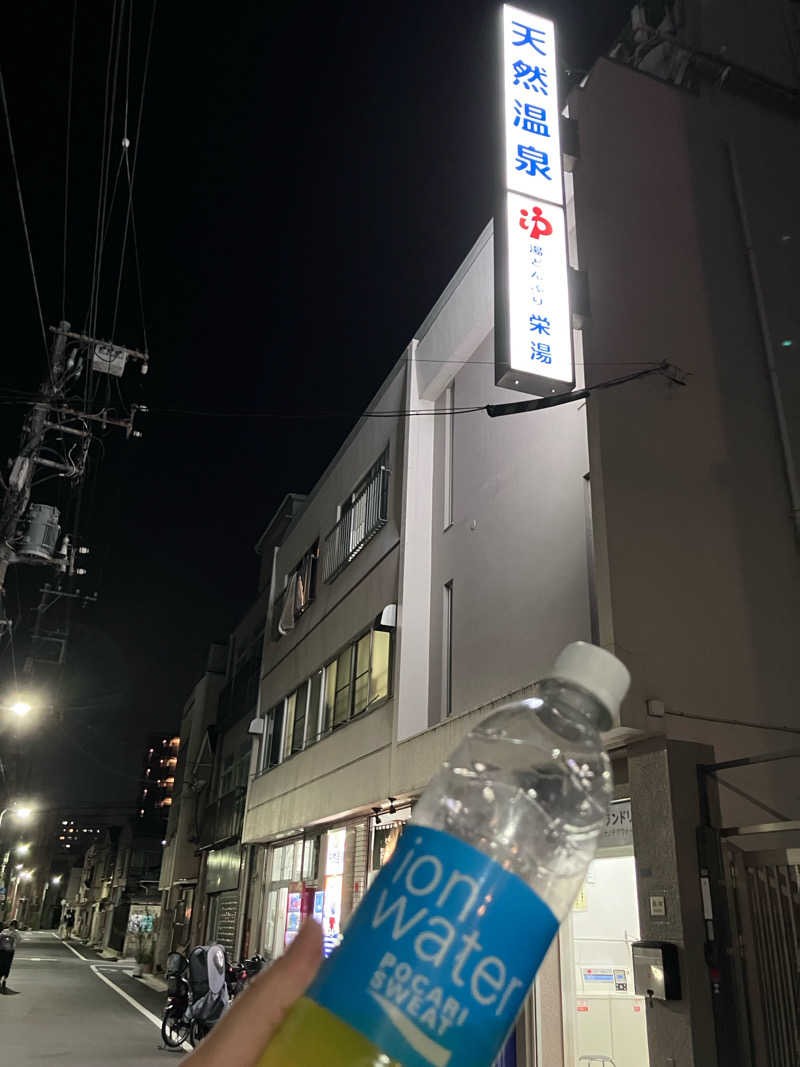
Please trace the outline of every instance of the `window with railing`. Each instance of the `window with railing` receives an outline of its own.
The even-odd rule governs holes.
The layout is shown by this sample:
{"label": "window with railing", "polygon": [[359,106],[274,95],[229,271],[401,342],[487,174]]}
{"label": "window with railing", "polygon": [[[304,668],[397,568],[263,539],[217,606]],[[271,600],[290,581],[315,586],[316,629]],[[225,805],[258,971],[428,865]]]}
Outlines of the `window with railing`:
{"label": "window with railing", "polygon": [[389,483],[388,446],[381,456],[357,485],[340,507],[340,516],[336,524],[326,537],[323,558],[323,581],[332,582],[386,523],[388,518],[388,489]]}
{"label": "window with railing", "polygon": [[392,631],[373,627],[348,645],[333,659],[306,679],[290,694],[267,712],[265,717],[260,762],[260,771],[266,771],[385,700],[389,696],[392,652]]}

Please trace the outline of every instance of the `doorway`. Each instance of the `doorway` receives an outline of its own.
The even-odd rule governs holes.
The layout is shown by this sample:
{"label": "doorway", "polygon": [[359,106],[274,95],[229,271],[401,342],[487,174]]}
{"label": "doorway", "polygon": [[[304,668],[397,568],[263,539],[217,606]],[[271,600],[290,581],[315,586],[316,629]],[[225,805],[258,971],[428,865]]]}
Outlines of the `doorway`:
{"label": "doorway", "polygon": [[609,827],[588,870],[584,885],[563,928],[564,960],[570,970],[563,991],[566,1061],[571,1067],[650,1067],[645,1000],[634,993],[631,945],[640,938],[636,872],[632,835],[619,829],[630,825],[630,801],[612,803]]}

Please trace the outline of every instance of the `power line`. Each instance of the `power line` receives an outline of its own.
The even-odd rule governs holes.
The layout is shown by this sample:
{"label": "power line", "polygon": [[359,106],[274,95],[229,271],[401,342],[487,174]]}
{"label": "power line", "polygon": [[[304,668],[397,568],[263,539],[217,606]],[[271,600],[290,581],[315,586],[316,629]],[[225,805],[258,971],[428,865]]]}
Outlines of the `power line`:
{"label": "power line", "polygon": [[125,163],[128,181],[129,197],[129,211],[137,286],[138,299],[143,341],[144,353],[148,352],[147,330],[144,309],[144,296],[138,238],[133,203],[133,188],[140,144],[144,105],[158,0],[153,0],[146,44],[135,136],[132,169],[130,167],[127,149],[125,155]]}
{"label": "power line", "polygon": [[67,253],[68,237],[68,215],[70,159],[71,125],[72,99],[74,76],[74,63],[77,11],[77,0],[74,0],[73,7],[70,50],[67,104],[67,113],[65,155],[65,176],[63,238],[61,319],[66,319]]}
{"label": "power line", "polygon": [[[123,121],[122,154],[120,161],[120,169],[124,161],[128,182],[128,200],[123,229],[111,330],[111,337],[115,334],[118,314],[129,228],[132,209],[132,198],[131,175],[128,163],[128,151],[130,143],[128,132],[129,101],[132,34],[133,0],[129,3],[128,24],[128,35],[126,55],[124,111]],[[114,199],[112,195],[112,209]]]}
{"label": "power line", "polygon": [[448,408],[404,409],[356,413],[343,411],[323,411],[289,412],[277,410],[257,411],[231,411],[165,408],[149,408],[154,413],[219,418],[270,418],[278,420],[311,420],[327,418],[359,419],[396,418],[473,414],[483,412],[492,417],[544,409],[578,401],[584,399],[596,391],[620,385],[654,374],[662,374],[677,384],[684,384],[682,370],[665,362],[632,374],[598,383],[583,389],[557,395],[506,404],[486,404]]}
{"label": "power line", "polygon": [[[105,236],[107,198],[111,156],[111,137],[113,129],[116,95],[116,85],[121,37],[121,26],[125,0],[122,0],[122,8],[119,7],[118,0],[114,0],[112,9],[104,93],[103,132],[101,142],[101,157],[92,281],[89,309],[87,313],[87,331],[95,334],[99,299],[100,276],[102,268],[102,253]],[[115,52],[115,37],[117,41],[117,47]],[[114,72],[112,80],[112,63]]]}
{"label": "power line", "polygon": [[49,368],[50,364],[50,358],[37,279],[22,192],[18,169],[3,75],[0,65],[0,94],[2,98],[7,131],[16,187],[26,244],[41,332]]}

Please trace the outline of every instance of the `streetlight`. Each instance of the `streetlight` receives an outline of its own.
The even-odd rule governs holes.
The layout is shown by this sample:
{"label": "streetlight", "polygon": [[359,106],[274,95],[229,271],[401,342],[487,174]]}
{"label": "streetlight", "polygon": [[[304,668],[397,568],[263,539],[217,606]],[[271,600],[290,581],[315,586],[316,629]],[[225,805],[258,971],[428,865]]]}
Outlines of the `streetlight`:
{"label": "streetlight", "polygon": [[54,876],[51,880],[51,883],[55,886],[59,885],[60,884],[62,880],[62,876],[60,875],[56,875],[58,876]]}
{"label": "streetlight", "polygon": [[32,709],[30,704],[26,701],[20,700],[12,704],[10,710],[19,717],[22,718],[28,715]]}
{"label": "streetlight", "polygon": [[15,848],[15,852],[19,855],[24,855],[28,853],[30,849],[30,844],[26,843],[19,843]]}
{"label": "streetlight", "polygon": [[5,815],[9,812],[21,820],[25,820],[31,816],[32,812],[30,808],[22,806],[8,806],[0,812],[0,826],[2,826],[2,822]]}

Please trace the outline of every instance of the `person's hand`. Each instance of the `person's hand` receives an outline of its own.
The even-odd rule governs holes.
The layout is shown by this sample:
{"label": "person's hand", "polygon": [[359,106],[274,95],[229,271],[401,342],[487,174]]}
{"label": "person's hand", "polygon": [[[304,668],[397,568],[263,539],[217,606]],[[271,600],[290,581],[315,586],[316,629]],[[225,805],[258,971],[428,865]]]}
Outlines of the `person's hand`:
{"label": "person's hand", "polygon": [[236,999],[231,1008],[192,1054],[184,1062],[191,1067],[253,1067],[294,1002],[304,993],[319,968],[322,950],[322,931],[317,922],[309,919],[287,951],[268,971],[257,976]]}

